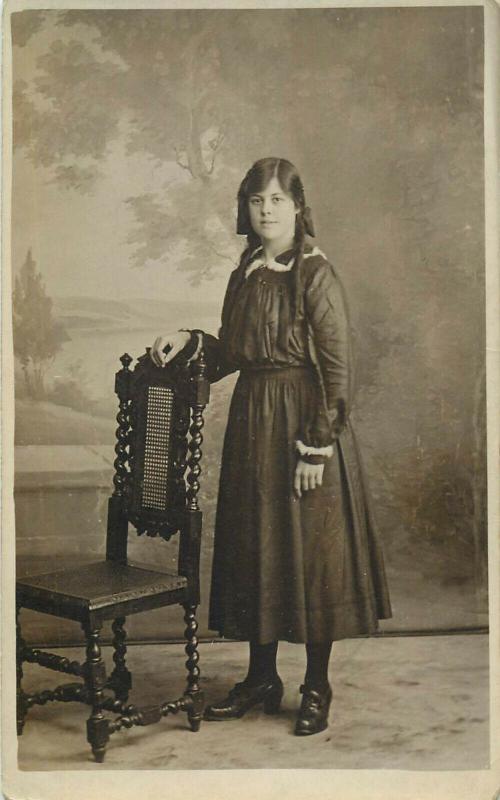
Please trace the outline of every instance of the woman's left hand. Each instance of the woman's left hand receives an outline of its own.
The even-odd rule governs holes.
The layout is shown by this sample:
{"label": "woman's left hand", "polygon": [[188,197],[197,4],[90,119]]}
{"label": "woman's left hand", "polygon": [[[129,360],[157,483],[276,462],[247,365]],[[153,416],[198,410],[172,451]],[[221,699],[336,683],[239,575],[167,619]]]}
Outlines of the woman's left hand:
{"label": "woman's left hand", "polygon": [[296,467],[294,479],[294,489],[299,499],[302,495],[302,492],[310,490],[322,485],[324,466],[324,464],[310,464],[299,459]]}

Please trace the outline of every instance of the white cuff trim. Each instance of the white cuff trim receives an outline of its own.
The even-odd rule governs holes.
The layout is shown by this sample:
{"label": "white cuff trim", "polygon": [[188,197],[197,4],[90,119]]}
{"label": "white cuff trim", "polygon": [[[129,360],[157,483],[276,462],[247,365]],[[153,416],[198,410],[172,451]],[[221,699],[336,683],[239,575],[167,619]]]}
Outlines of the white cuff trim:
{"label": "white cuff trim", "polygon": [[310,455],[315,455],[324,456],[330,458],[333,454],[333,446],[329,445],[322,447],[314,447],[305,445],[301,440],[296,440],[296,446],[298,451],[301,456]]}

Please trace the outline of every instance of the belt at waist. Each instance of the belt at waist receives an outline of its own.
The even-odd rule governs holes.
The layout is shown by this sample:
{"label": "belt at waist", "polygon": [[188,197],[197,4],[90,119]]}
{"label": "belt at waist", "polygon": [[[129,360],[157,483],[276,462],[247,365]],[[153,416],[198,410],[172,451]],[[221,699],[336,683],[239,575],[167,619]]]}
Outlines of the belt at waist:
{"label": "belt at waist", "polygon": [[245,366],[240,369],[240,374],[243,378],[248,377],[279,377],[284,379],[305,376],[310,376],[315,374],[315,370],[313,364],[298,364],[296,365],[286,365],[278,366],[274,365],[260,366]]}

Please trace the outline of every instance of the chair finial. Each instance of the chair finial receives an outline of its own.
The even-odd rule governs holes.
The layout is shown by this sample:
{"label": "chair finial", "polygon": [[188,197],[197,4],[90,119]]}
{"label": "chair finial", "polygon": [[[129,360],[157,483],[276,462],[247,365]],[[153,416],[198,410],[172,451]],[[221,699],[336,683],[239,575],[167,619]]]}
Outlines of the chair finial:
{"label": "chair finial", "polygon": [[131,363],[132,363],[133,359],[127,352],[120,357],[120,361],[126,371]]}

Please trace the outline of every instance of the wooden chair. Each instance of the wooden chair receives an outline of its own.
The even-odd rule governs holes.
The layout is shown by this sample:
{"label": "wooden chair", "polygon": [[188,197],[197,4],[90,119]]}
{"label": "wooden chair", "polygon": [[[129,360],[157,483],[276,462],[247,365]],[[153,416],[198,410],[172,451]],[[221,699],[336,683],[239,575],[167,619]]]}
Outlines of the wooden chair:
{"label": "wooden chair", "polygon": [[[209,398],[209,384],[205,375],[206,365],[202,351],[190,365],[178,357],[165,368],[155,367],[147,354],[141,357],[133,371],[129,369],[132,359],[127,353],[121,357],[122,368],[116,375],[115,388],[119,402],[114,484],[114,491],[109,500],[105,560],[87,565],[18,580],[16,588],[17,654],[17,733],[22,734],[26,714],[33,705],[55,700],[84,702],[92,708],[87,723],[87,737],[96,761],[102,762],[110,735],[124,728],[149,725],[168,715],[185,711],[192,731],[199,729],[203,711],[203,694],[199,686],[196,609],[199,602],[199,566],[202,517],[198,501],[203,419],[203,412]],[[126,665],[126,635],[124,625],[128,615],[174,604],[183,605],[185,621],[187,684],[184,694],[178,699],[147,707],[127,705],[132,676]],[[81,663],[28,646],[22,639],[18,612],[24,607],[80,622],[86,638],[86,661]],[[129,522],[142,534],[168,539],[179,532],[178,567],[176,572],[161,571],[129,562],[126,554]],[[33,663],[83,679],[29,695],[21,688],[23,662]],[[100,634],[103,623],[112,619],[114,668],[108,678],[101,653]],[[103,712],[115,712],[113,718]]]}

